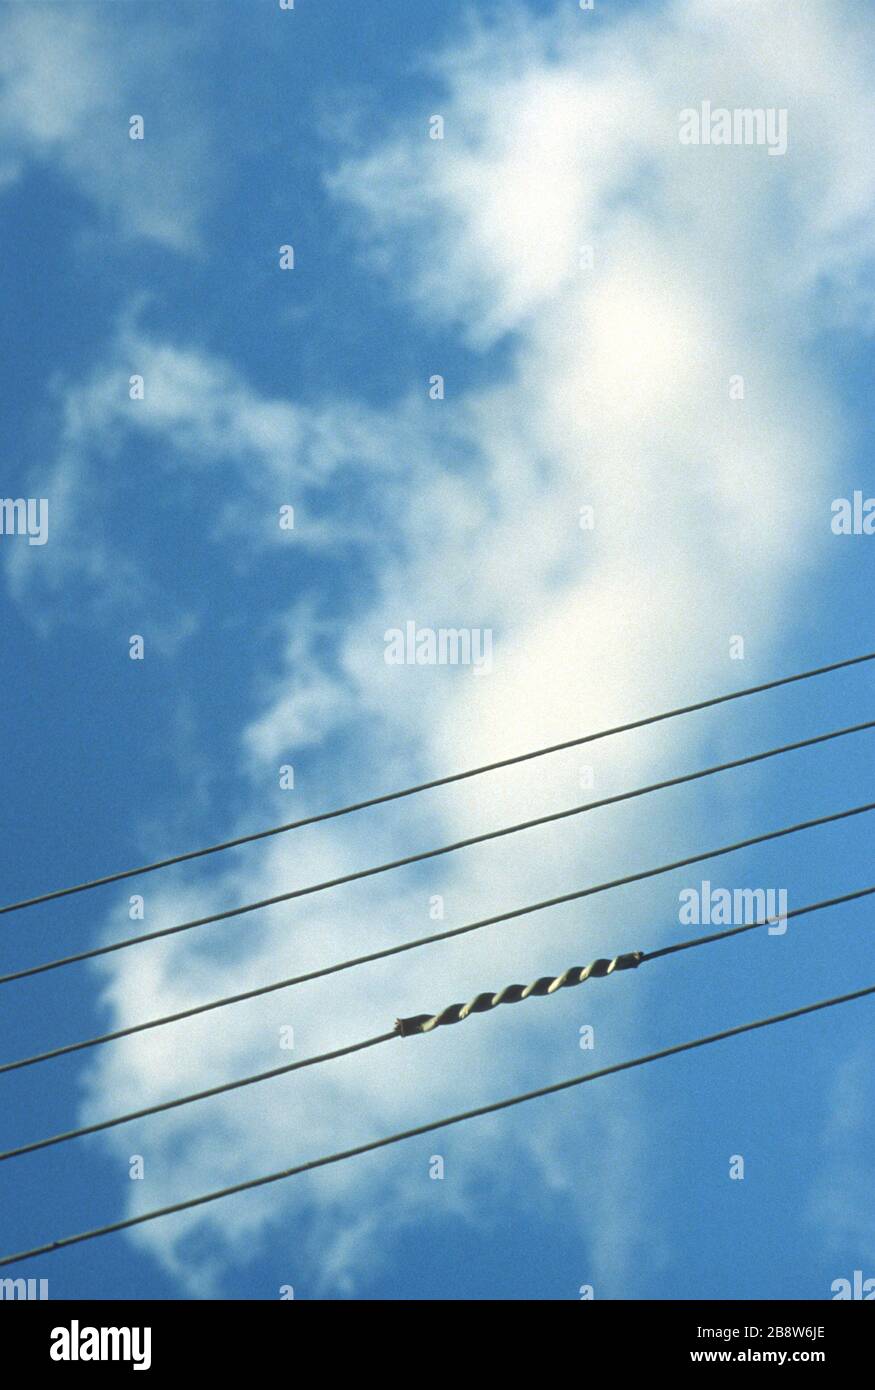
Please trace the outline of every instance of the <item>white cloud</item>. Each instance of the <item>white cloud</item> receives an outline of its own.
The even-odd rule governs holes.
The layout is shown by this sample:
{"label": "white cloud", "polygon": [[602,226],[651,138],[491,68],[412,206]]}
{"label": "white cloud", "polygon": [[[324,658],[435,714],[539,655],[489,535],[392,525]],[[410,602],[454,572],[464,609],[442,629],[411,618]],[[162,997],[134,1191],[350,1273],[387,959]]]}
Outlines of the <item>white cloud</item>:
{"label": "white cloud", "polygon": [[864,1265],[864,1279],[872,1276],[873,1270],[865,1266],[870,1261],[875,1229],[875,1217],[872,1210],[869,1141],[873,1117],[871,1101],[871,1058],[868,1047],[860,1047],[843,1058],[834,1076],[831,1103],[821,1140],[819,1154],[812,1155],[814,1183],[809,1205],[809,1216],[819,1232],[825,1249],[836,1264],[830,1278],[851,1278],[859,1262]]}
{"label": "white cloud", "polygon": [[[848,125],[868,118],[871,79],[843,5],[778,7],[691,1],[589,32],[546,21],[481,31],[444,63],[446,140],[430,143],[421,127],[401,129],[366,159],[345,165],[333,186],[367,215],[382,259],[427,317],[450,320],[470,343],[484,349],[509,334],[509,367],[497,386],[474,390],[457,381],[447,402],[403,405],[356,428],[348,406],[313,417],[286,403],[257,401],[229,370],[153,343],[145,366],[162,384],[144,421],[194,468],[247,454],[269,476],[331,477],[340,460],[365,472],[403,436],[417,460],[405,488],[393,474],[381,481],[398,511],[374,547],[375,588],[323,663],[307,629],[285,648],[275,689],[242,737],[265,820],[264,775],[286,739],[310,742],[344,720],[356,760],[295,794],[296,813],[546,743],[738,682],[727,643],[738,632],[749,642],[745,678],[772,667],[806,568],[820,558],[798,544],[842,447],[835,406],[811,349],[809,320],[838,303],[838,289],[824,297],[820,276],[858,281],[871,248],[858,222],[873,193],[857,172]],[[616,1056],[631,1055],[649,989],[642,974],[633,995],[622,978],[583,988],[575,999],[517,1008],[190,1109],[136,1133],[154,1178],[131,1198],[145,1207],[264,1171],[582,1068],[577,1021],[609,1019]],[[449,926],[642,865],[654,851],[689,844],[688,823],[637,805],[499,843],[400,880],[379,879],[270,913],[261,925],[207,928],[206,933],[111,957],[107,975],[115,1025],[428,931],[428,893],[445,893]],[[216,1015],[103,1052],[90,1071],[88,1118],[117,1109],[119,1095],[164,1096],[276,1062],[278,1027],[293,1022],[302,1056],[383,1030],[397,1012],[416,1012],[629,944],[632,898],[624,898],[625,936],[616,905],[547,914]],[[150,892],[148,927],[286,889],[425,845],[579,801],[579,763],[595,764],[597,795],[647,779],[666,763],[697,765],[708,722],[531,764],[384,813],[274,842],[186,895],[167,889]],[[363,1246],[429,1210],[423,1152],[404,1147],[138,1231],[137,1240],[202,1291],[282,1216],[331,1242],[334,1288],[362,1287]],[[593,1087],[583,1107],[606,1142],[590,1156],[587,1183],[573,1186],[595,1281],[627,1280],[632,1260],[658,1259],[663,1234],[638,1180],[651,1145],[643,1112],[611,1130],[610,1095]],[[558,1101],[526,1120],[474,1125],[442,1136],[438,1149],[475,1190],[490,1179],[501,1143],[531,1152],[561,1191],[576,1143],[573,1114]],[[755,149],[680,147],[677,111],[707,96],[728,105],[789,105],[791,150],[780,160]],[[404,620],[495,627],[494,674],[385,666],[381,634]],[[745,375],[745,401],[729,400],[729,376]],[[578,529],[581,505],[596,507],[596,531]],[[577,247],[595,246],[595,270],[579,269]],[[118,1155],[133,1151],[130,1131],[109,1137]],[[322,441],[299,462],[305,433]],[[822,74],[841,74],[840,96]]]}
{"label": "white cloud", "polygon": [[243,739],[257,764],[274,764],[277,768],[292,750],[296,754],[315,743],[324,742],[334,726],[355,714],[353,693],[346,681],[323,667],[322,649],[335,647],[341,635],[341,625],[318,616],[311,601],[297,604],[283,622],[282,660],[280,670],[258,694],[268,710],[245,729]]}
{"label": "white cloud", "polygon": [[[175,346],[154,338],[139,325],[143,304],[130,306],[101,363],[84,382],[53,385],[61,424],[57,455],[46,468],[35,468],[27,482],[32,494],[49,500],[50,543],[41,548],[41,565],[32,546],[9,547],[4,564],[11,594],[45,631],[59,617],[103,615],[122,606],[129,613],[149,611],[150,630],[168,652],[196,628],[196,615],[171,608],[150,576],[141,544],[130,544],[145,516],[124,516],[126,473],[117,464],[124,447],[146,441],[153,475],[153,497],[179,508],[177,489],[181,474],[193,477],[205,500],[198,535],[219,545],[242,541],[234,553],[239,562],[282,544],[308,554],[342,545],[351,553],[370,543],[371,531],[388,507],[404,450],[387,448],[390,432],[404,439],[407,429],[403,407],[390,431],[385,421],[357,403],[332,403],[309,408],[259,394],[224,360],[197,348]],[[344,517],[334,510],[329,521],[320,515],[325,488],[352,471],[367,477],[374,500],[366,523],[352,504]],[[295,508],[294,534],[280,529],[280,509],[288,504]],[[131,398],[133,376],[143,378],[143,398]],[[327,684],[314,677],[307,684],[327,690]]]}
{"label": "white cloud", "polygon": [[[0,20],[0,136],[6,161],[0,174],[0,189],[21,175],[30,162],[59,170],[127,236],[147,238],[182,252],[196,248],[203,204],[211,192],[211,160],[208,134],[200,113],[197,87],[175,61],[185,41],[178,23],[162,30],[137,7],[71,3],[64,5],[7,5]],[[144,116],[145,139],[129,140],[129,117]]]}

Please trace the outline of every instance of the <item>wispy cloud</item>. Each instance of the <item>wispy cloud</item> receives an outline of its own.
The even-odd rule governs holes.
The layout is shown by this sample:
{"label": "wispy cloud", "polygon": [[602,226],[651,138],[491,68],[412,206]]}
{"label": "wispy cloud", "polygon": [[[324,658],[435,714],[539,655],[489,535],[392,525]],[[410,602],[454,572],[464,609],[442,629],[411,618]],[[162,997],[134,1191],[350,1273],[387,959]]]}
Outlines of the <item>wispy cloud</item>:
{"label": "wispy cloud", "polygon": [[814,1181],[808,1214],[818,1229],[825,1248],[836,1263],[833,1277],[850,1278],[858,1261],[865,1265],[865,1278],[873,1277],[872,1252],[875,1236],[875,1214],[872,1209],[869,1139],[873,1118],[871,1098],[871,1055],[868,1047],[860,1047],[843,1059],[834,1075],[831,1102],[817,1155],[812,1164]]}
{"label": "wispy cloud", "polygon": [[[78,4],[63,5],[6,5],[0,21],[0,137],[4,153],[0,187],[21,176],[32,162],[65,176],[125,236],[146,238],[180,252],[197,247],[202,210],[213,194],[213,160],[210,135],[191,73],[172,61],[189,43],[183,23],[156,23],[136,6]],[[145,139],[129,139],[129,120],[134,115],[144,117]],[[143,111],[151,92],[158,96]]]}
{"label": "wispy cloud", "polygon": [[197,532],[218,546],[235,541],[240,563],[290,541],[280,525],[281,507],[295,508],[293,544],[298,552],[358,551],[371,540],[373,520],[365,526],[352,509],[349,516],[325,518],[325,490],[351,472],[368,481],[371,517],[386,512],[403,452],[387,453],[388,436],[405,432],[403,409],[394,426],[356,402],[304,406],[261,394],[226,360],[195,346],[170,344],[141,328],[142,304],[128,305],[100,363],[83,382],[54,383],[55,408],[60,421],[55,458],[32,471],[26,486],[49,501],[51,536],[42,565],[35,565],[28,547],[10,547],[4,557],[10,592],[46,631],[57,618],[148,608],[153,633],[164,632],[170,642],[193,632],[198,615],[168,610],[169,601],[150,576],[147,557],[134,558],[124,506],[129,481],[117,462],[126,450],[147,443],[156,500],[177,510],[189,504],[193,488],[214,490],[217,502],[205,510]]}

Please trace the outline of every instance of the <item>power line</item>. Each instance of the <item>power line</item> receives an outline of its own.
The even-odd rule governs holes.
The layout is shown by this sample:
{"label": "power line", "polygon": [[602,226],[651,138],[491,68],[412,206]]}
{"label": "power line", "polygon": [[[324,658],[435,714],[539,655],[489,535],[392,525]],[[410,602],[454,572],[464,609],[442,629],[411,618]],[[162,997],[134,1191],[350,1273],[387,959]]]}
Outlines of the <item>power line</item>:
{"label": "power line", "polygon": [[157,1103],[145,1108],[32,1142],[1,1153],[0,1161],[26,1154],[176,1108],[287,1074],[305,1068],[340,1058],[394,1039],[398,1034],[394,1030],[378,1036],[324,1053],[180,1097]]}
{"label": "power line", "polygon": [[294,978],[203,1004],[91,1038],[60,1046],[39,1054],[0,1064],[0,1073],[16,1070],[126,1037],[156,1027],[184,1020],[208,1011],[345,969],[357,964],[391,955],[413,947],[459,936],[478,929],[664,874],[684,867],[808,829],[835,822],[875,809],[875,802],[823,816],[666,864],[548,899],[473,922],[414,942],[404,944]]}
{"label": "power line", "polygon": [[733,1027],[572,1078],[436,1120],[278,1171],[72,1235],[59,1238],[44,1245],[0,1258],[0,1268],[188,1210],[327,1166],[453,1125],[584,1084],[600,1078],[628,1070],[753,1031],[863,998],[875,994],[875,984],[865,988]]}
{"label": "power line", "polygon": [[181,923],[76,953],[0,977],[0,984],[98,957],[120,950],[226,920],[418,863],[513,834],[670,788],[873,728],[875,719],[822,734],[627,791],[467,838],[433,849],[419,852],[408,856]]}
{"label": "power line", "polygon": [[[449,1017],[447,1009],[432,1019],[427,1015],[398,1021],[393,1032],[308,1059],[252,1075],[75,1129],[40,1139],[0,1153],[0,1162],[195,1102],[283,1075],[301,1068],[334,1059],[400,1036],[429,1031],[440,1024],[458,1021],[472,1013],[535,995],[551,994],[561,987],[579,984],[592,977],[600,978],[624,969],[635,968],[644,961],[717,941],[769,925],[768,918],[649,952],[634,952],[609,960],[599,959],[586,968],[574,967],[555,981],[549,977],[535,982],[535,987],[512,986],[497,995],[479,995],[467,1006],[451,1005],[455,1017]],[[875,885],[788,911],[782,920],[799,917],[875,894]],[[511,991],[521,991],[517,997],[511,997]]]}
{"label": "power line", "polygon": [[597,732],[431,780],[334,809],[142,865],[44,893],[0,907],[1,915],[96,888],[305,827],[497,770],[739,699],[864,663],[875,659],[874,652],[847,659],[638,719]]}
{"label": "power line", "polygon": [[585,967],[573,966],[560,975],[540,977],[528,985],[512,984],[497,992],[489,991],[480,993],[467,1004],[458,1003],[447,1006],[435,1015],[424,1014],[396,1020],[396,1033],[402,1037],[428,1033],[439,1027],[461,1022],[473,1014],[489,1011],[504,1004],[521,1002],[531,997],[543,997],[551,995],[561,988],[577,986],[592,978],[603,978],[618,972],[637,968],[643,959],[642,953],[636,951],[617,956],[612,959],[598,958]]}
{"label": "power line", "polygon": [[466,1004],[458,1003],[447,1006],[436,1014],[423,1014],[396,1020],[396,1032],[402,1037],[429,1033],[440,1027],[459,1023],[473,1015],[493,1010],[501,1005],[522,1002],[530,998],[549,996],[564,988],[575,987],[593,978],[604,978],[620,972],[636,969],[646,961],[711,943],[770,925],[779,920],[783,922],[875,893],[874,886],[785,912],[780,918],[766,918],[649,952],[634,951],[607,958],[598,958],[586,966],[572,966],[558,976],[542,976],[527,985],[512,984],[496,992],[482,991]]}

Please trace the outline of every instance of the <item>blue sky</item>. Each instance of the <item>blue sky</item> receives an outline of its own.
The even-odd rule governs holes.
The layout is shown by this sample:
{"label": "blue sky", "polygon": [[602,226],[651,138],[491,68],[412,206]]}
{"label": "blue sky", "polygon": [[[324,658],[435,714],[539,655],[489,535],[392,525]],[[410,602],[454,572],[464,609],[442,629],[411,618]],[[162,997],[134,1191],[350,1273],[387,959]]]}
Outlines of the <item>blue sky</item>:
{"label": "blue sky", "polygon": [[[479,7],[333,3],[25,3],[0,4],[0,193],[4,206],[1,496],[49,498],[48,544],[1,536],[3,902],[872,648],[873,538],[830,533],[832,500],[875,491],[871,465],[874,177],[860,164],[872,123],[872,28],[863,4],[815,2],[798,14],[725,0],[666,5],[539,3]],[[863,1002],[644,1069],[34,1263],[56,1297],[275,1297],[286,1283],[302,1298],[575,1298],[584,1283],[600,1298],[828,1297],[834,1278],[872,1274],[870,1004]],[[12,1251],[710,1031],[873,983],[866,903],[685,955],[0,1167],[2,1250]],[[443,895],[446,927],[872,799],[869,733],[282,907],[3,988],[3,1057],[13,1058],[434,930],[428,899]],[[680,940],[678,892],[700,883],[787,888],[791,907],[875,882],[868,816],[685,871],[3,1078],[2,1147],[285,1062],[278,1029],[293,1024],[299,1057],[385,1031],[395,1019],[608,954]],[[871,717],[873,674],[864,666],[148,878],[2,919],[7,970]],[[702,102],[788,108],[789,150],[680,146],[677,112]],[[494,669],[387,666],[383,632],[407,621],[493,630]],[[147,899],[143,924],[128,919],[132,891]],[[130,635],[145,636],[145,660],[128,660]],[[745,1156],[745,1180],[728,1180],[732,1154]],[[128,1179],[130,1155],[145,1158],[145,1180]],[[284,504],[296,507],[293,533],[276,524]],[[127,138],[133,113],[145,118],[145,140]],[[428,139],[431,115],[444,115],[444,140]],[[145,400],[129,399],[132,374],[145,377]],[[284,243],[295,245],[295,270],[278,267]],[[446,399],[428,398],[433,374],[445,377]],[[595,506],[595,530],[580,530],[581,506]],[[443,1181],[428,1178],[431,1155],[446,1159]]]}

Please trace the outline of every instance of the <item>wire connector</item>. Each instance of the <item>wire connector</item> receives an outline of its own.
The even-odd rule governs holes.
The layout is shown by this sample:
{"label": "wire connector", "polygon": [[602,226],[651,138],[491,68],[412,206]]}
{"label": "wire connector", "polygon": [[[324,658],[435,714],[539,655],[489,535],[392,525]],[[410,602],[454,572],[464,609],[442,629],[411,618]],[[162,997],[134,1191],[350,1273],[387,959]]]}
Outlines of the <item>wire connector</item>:
{"label": "wire connector", "polygon": [[644,957],[644,952],[637,951],[617,956],[612,959],[600,958],[585,967],[573,966],[557,977],[541,977],[527,986],[512,984],[497,993],[486,992],[478,995],[467,1004],[452,1004],[436,1015],[420,1015],[396,1021],[395,1032],[403,1037],[429,1032],[440,1026],[461,1022],[471,1014],[488,1011],[502,1004],[519,1002],[530,997],[550,995],[562,988],[577,986],[592,977],[601,978],[619,971],[637,968]]}

